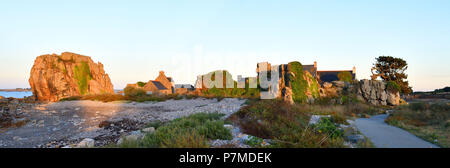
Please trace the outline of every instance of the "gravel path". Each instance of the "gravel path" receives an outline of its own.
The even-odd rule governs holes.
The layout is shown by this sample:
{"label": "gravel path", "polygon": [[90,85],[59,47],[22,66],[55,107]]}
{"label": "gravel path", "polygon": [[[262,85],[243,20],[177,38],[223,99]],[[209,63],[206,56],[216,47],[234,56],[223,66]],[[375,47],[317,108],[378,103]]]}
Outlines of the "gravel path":
{"label": "gravel path", "polygon": [[[147,123],[155,121],[169,121],[178,118],[196,113],[204,112],[209,113],[217,112],[225,114],[228,116],[240,109],[245,100],[227,98],[222,100],[197,98],[189,100],[170,100],[162,102],[131,103],[117,102],[105,103],[94,101],[71,101],[52,103],[37,105],[30,110],[24,112],[27,120],[27,124],[18,128],[10,128],[6,131],[0,132],[0,148],[11,148],[56,147],[60,147],[77,143],[85,138],[92,138],[96,140],[96,146],[102,146],[101,142],[105,143],[117,141],[119,137],[132,131],[139,129]],[[104,128],[99,126],[105,121],[109,121],[108,125]],[[114,128],[110,126],[115,124]]]}
{"label": "gravel path", "polygon": [[359,131],[371,140],[376,147],[381,148],[440,148],[435,145],[425,141],[406,131],[402,129],[386,124],[384,121],[387,117],[386,113],[384,115],[380,115],[374,116],[368,119],[364,118],[356,119],[355,124]]}

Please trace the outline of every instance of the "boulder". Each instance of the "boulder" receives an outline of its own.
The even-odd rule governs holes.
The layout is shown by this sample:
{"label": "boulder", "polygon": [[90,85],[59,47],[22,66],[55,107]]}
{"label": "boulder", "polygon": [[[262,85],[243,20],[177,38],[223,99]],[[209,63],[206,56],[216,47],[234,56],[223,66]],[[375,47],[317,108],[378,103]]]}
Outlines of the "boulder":
{"label": "boulder", "polygon": [[395,106],[400,104],[400,97],[399,93],[392,93],[387,90],[386,84],[384,81],[374,80],[369,80],[365,79],[360,81],[355,84],[356,90],[356,95],[358,99],[369,103],[373,105],[388,105]]}
{"label": "boulder", "polygon": [[95,145],[95,140],[90,138],[86,138],[84,139],[79,143],[78,143],[77,147],[80,148],[93,148]]}
{"label": "boulder", "polygon": [[124,141],[133,141],[142,140],[140,139],[144,138],[145,134],[140,131],[135,131],[131,132],[131,134],[121,138],[118,140],[117,145],[121,145]]}
{"label": "boulder", "polygon": [[36,58],[30,73],[29,82],[35,99],[42,101],[57,101],[63,98],[74,96],[82,96],[87,94],[114,93],[113,86],[109,77],[105,72],[103,66],[100,62],[94,63],[90,57],[67,52],[65,52],[60,55],[53,54],[51,55],[43,55]]}
{"label": "boulder", "polygon": [[142,131],[142,132],[147,133],[154,133],[155,132],[155,128],[154,127],[150,127],[148,128],[144,128]]}
{"label": "boulder", "polygon": [[394,93],[390,92],[388,92],[387,97],[387,104],[392,106],[396,106],[400,104],[400,96],[399,92]]}
{"label": "boulder", "polygon": [[334,83],[332,84],[338,88],[344,88],[349,85],[345,83],[347,82],[341,81],[335,81],[331,82]]}
{"label": "boulder", "polygon": [[332,84],[328,82],[324,82],[323,84],[323,88],[327,89],[332,87],[333,85]]}

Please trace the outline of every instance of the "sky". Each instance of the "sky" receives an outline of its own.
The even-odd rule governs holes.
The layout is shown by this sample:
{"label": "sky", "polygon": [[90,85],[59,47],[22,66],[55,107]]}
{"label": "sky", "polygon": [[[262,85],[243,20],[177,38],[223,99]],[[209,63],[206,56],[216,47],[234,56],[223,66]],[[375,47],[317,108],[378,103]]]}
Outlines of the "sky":
{"label": "sky", "polygon": [[282,64],[295,61],[310,65],[317,60],[319,70],[336,70],[351,69],[356,65],[357,79],[369,79],[371,74],[370,70],[377,56],[387,55],[405,59],[409,65],[407,72],[410,83],[414,91],[427,91],[450,86],[450,0],[316,0],[312,1],[295,0],[291,1],[239,0],[140,1],[126,0],[121,1],[107,0],[60,0],[54,1],[0,0],[0,88],[29,88],[28,77],[35,58],[40,55],[55,53],[59,54],[66,51],[91,56],[93,60],[102,62],[113,83],[115,89],[122,89],[129,83],[152,80],[157,77],[159,71],[164,70],[167,76],[172,76],[177,84],[194,83],[197,75],[216,70],[226,69],[234,76],[256,76],[256,63],[268,61],[273,64]]}

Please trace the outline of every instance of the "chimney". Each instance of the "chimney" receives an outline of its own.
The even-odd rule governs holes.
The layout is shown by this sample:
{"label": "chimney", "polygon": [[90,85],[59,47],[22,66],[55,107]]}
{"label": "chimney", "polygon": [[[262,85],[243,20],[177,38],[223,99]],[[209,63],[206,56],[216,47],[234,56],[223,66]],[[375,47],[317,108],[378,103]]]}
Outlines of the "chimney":
{"label": "chimney", "polygon": [[314,61],[314,68],[317,69],[317,63],[318,62]]}
{"label": "chimney", "polygon": [[356,74],[356,67],[354,65],[353,70],[353,72],[351,73]]}
{"label": "chimney", "polygon": [[164,75],[164,71],[159,71],[160,76],[161,75]]}

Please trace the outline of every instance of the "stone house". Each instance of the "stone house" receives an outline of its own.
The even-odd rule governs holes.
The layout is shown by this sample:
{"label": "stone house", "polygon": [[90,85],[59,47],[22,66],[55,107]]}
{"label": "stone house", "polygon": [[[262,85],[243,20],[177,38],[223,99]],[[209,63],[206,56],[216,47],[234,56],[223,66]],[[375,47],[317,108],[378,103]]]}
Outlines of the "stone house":
{"label": "stone house", "polygon": [[194,91],[195,90],[194,86],[193,86],[190,84],[176,84],[175,87],[175,93],[180,94],[186,94],[191,91]]}
{"label": "stone house", "polygon": [[146,91],[148,95],[149,94],[171,94],[175,93],[174,81],[173,80],[171,77],[167,77],[164,72],[165,71],[160,71],[158,76],[155,80],[151,80],[146,83],[143,87],[138,86],[138,84],[128,84],[127,87],[131,87],[140,88]]}
{"label": "stone house", "polygon": [[303,65],[303,71],[307,71],[314,77],[318,80],[318,82],[322,84],[326,82],[330,83],[334,81],[339,81],[338,74],[344,72],[349,72],[352,76],[352,80],[355,80],[356,78],[356,67],[352,67],[354,68],[351,70],[318,70],[317,62],[315,60],[314,64],[307,65]]}
{"label": "stone house", "polygon": [[165,75],[164,71],[160,71],[158,76],[155,80],[151,80],[147,82],[147,83],[143,88],[147,93],[148,94],[160,93],[165,94],[171,94],[175,93],[174,82],[172,78]]}

